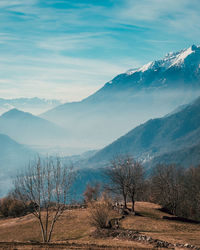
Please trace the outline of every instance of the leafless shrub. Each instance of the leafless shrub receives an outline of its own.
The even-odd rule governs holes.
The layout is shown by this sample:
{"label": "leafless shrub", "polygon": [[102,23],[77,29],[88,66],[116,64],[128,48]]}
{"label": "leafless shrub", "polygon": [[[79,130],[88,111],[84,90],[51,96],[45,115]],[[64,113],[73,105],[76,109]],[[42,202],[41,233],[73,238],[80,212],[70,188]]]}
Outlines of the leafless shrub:
{"label": "leafless shrub", "polygon": [[98,229],[108,228],[109,226],[109,222],[111,214],[111,209],[112,211],[111,204],[106,200],[102,200],[90,204],[89,208],[90,210],[90,221],[91,225],[97,228]]}
{"label": "leafless shrub", "polygon": [[99,199],[100,191],[100,185],[101,184],[97,183],[96,184],[92,186],[93,185],[88,184],[84,193],[84,195],[83,193],[85,203],[91,202],[93,201],[97,201],[98,197]]}

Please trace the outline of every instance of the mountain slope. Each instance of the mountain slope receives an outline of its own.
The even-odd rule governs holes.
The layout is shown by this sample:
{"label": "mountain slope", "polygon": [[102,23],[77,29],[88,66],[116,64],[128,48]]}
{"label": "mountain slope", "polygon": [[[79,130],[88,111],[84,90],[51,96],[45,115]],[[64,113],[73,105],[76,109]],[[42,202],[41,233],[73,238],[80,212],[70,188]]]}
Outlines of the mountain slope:
{"label": "mountain slope", "polygon": [[137,127],[129,132],[125,135],[120,138],[98,152],[89,160],[90,163],[105,162],[112,159],[114,156],[122,154],[129,154],[141,160],[145,160],[147,161],[154,157],[174,151],[176,151],[195,146],[195,145],[200,144],[200,96],[199,98],[189,105],[188,105],[180,111],[174,114],[157,119],[153,119]]}
{"label": "mountain slope", "polygon": [[168,164],[175,164],[180,165],[184,167],[195,166],[200,164],[200,143],[199,143],[196,145],[188,147],[175,151],[170,152],[168,153],[162,154],[154,158],[150,161],[145,164],[150,168],[156,166],[156,165],[161,163]]}
{"label": "mountain slope", "polygon": [[2,134],[0,134],[0,196],[1,196],[7,192],[10,188],[10,186],[12,182],[12,177],[16,174],[18,170],[23,169],[24,166],[33,158],[36,153],[27,147],[16,142],[6,135]]}
{"label": "mountain slope", "polygon": [[8,166],[12,167],[12,171],[13,170],[15,169],[15,165],[13,165],[14,161],[18,165],[19,162],[23,162],[27,160],[28,159],[29,161],[29,157],[35,153],[32,150],[25,146],[20,144],[13,140],[8,136],[3,134],[0,134],[0,156],[1,172],[3,171],[1,170],[8,171]]}
{"label": "mountain slope", "polygon": [[73,136],[88,145],[95,148],[104,146],[125,133],[134,127],[152,118],[162,116],[168,113],[176,107],[184,104],[192,100],[196,97],[200,95],[200,47],[194,45],[189,48],[176,53],[171,53],[162,59],[157,61],[151,62],[138,69],[121,74],[116,77],[111,81],[107,83],[97,92],[80,102],[68,103],[57,107],[41,115],[44,118],[57,123],[63,126],[69,130]]}
{"label": "mountain slope", "polygon": [[0,133],[6,134],[12,138],[23,144],[32,145],[58,145],[56,144],[62,145],[65,141],[66,135],[67,137],[67,132],[59,126],[54,124],[39,117],[33,115],[29,113],[23,112],[16,109],[13,109],[0,116]]}

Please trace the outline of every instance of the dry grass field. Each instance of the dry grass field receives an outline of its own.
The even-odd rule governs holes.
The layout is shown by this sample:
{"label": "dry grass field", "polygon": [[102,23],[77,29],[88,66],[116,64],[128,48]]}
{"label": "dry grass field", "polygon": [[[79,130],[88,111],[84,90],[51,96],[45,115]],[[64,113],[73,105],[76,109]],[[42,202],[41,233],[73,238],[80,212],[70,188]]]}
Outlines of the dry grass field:
{"label": "dry grass field", "polygon": [[176,220],[171,220],[163,219],[163,216],[174,217],[170,215],[159,210],[160,206],[152,203],[142,202],[137,202],[136,205],[136,211],[138,211],[141,216],[130,216],[125,219],[122,224],[123,227],[128,229],[137,230],[141,233],[156,239],[167,241],[171,243],[179,243],[186,244],[186,243],[200,247],[200,224],[188,222],[184,222]]}
{"label": "dry grass field", "polygon": [[[37,242],[41,241],[40,230],[39,225],[33,215],[29,215],[19,218],[0,219],[0,242],[12,242],[13,245],[7,244],[0,244],[0,249],[60,249],[139,249],[144,248],[149,249],[153,249],[152,245],[116,238],[95,238],[91,233],[96,229],[89,224],[89,209],[74,209],[74,210],[66,211],[57,223],[55,229],[52,239],[52,242],[57,245],[48,246],[30,245],[31,242]],[[200,247],[200,224],[163,219],[162,216],[171,216],[159,210],[159,205],[146,202],[136,202],[136,210],[138,214],[137,216],[129,215],[121,221],[121,227],[125,229],[129,229],[138,231],[144,235],[150,236],[155,239],[159,239],[167,241],[171,243],[188,243]],[[19,244],[14,246],[14,242],[29,242],[29,245],[21,245]]]}

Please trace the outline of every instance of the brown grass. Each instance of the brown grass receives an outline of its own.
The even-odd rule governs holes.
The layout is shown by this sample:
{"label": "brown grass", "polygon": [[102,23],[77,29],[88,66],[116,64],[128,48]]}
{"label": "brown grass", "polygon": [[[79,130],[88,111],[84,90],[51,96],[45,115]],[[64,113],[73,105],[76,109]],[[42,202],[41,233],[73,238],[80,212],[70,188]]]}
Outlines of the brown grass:
{"label": "brown grass", "polygon": [[[136,202],[136,211],[140,214],[135,216],[131,215],[127,216],[124,220],[121,221],[121,226],[126,229],[130,229],[138,231],[143,234],[173,243],[187,243],[200,246],[200,224],[188,223],[189,222],[171,221],[162,219],[163,216],[169,215],[158,210],[160,207],[155,204],[144,202]],[[134,249],[143,248],[149,249],[154,247],[149,245],[131,241],[113,238],[112,239],[108,238],[104,239],[99,238],[95,238],[91,235],[95,228],[90,225],[89,218],[89,209],[75,209],[70,211],[66,211],[55,226],[55,230],[52,238],[52,242],[63,244],[64,242],[80,244],[95,244],[98,246],[104,246],[122,249],[128,249],[129,246]],[[0,242],[20,242],[41,241],[40,230],[38,222],[32,215],[29,215],[24,217],[11,219],[0,219]],[[87,249],[82,247],[76,249]],[[65,249],[72,249],[70,246]],[[16,249],[22,249],[21,247]],[[94,247],[90,249],[95,249]]]}
{"label": "brown grass", "polygon": [[130,216],[125,219],[122,223],[122,227],[139,231],[141,233],[152,237],[153,238],[162,240],[167,241],[171,243],[182,243],[186,244],[186,243],[194,245],[200,247],[200,224],[171,220],[162,219],[163,216],[175,217],[159,210],[161,206],[146,202],[137,202],[136,205],[136,211],[142,216]]}
{"label": "brown grass", "polygon": [[[126,247],[143,248],[149,248],[149,246],[140,243],[123,240],[113,239],[96,239],[89,235],[96,229],[90,225],[89,218],[89,214],[88,209],[75,209],[73,210],[65,212],[56,224],[54,233],[52,238],[52,242],[60,243],[61,244],[66,242],[71,243],[83,244],[84,245],[77,249],[85,249],[83,246],[89,244],[96,244],[94,245],[105,247],[105,246],[122,249],[129,249]],[[0,236],[1,242],[16,242],[41,241],[40,229],[37,221],[32,214],[24,217],[11,219],[0,219]],[[24,249],[21,245],[19,249]],[[25,249],[29,249],[26,245]],[[66,249],[72,249],[67,247]],[[90,248],[93,249],[94,247]]]}

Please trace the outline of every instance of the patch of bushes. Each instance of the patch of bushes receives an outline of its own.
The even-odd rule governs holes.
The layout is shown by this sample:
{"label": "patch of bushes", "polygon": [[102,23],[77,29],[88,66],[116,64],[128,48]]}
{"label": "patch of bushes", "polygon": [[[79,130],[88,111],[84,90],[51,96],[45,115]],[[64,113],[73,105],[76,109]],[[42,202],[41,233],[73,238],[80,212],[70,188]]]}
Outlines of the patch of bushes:
{"label": "patch of bushes", "polygon": [[31,204],[29,205],[30,204],[25,205],[23,202],[13,198],[11,196],[7,196],[7,197],[1,199],[0,202],[0,212],[3,217],[19,217],[24,215],[28,213],[31,208]]}
{"label": "patch of bushes", "polygon": [[153,176],[151,180],[151,201],[159,204],[168,212],[179,217],[185,218],[193,220],[200,221],[200,166],[195,167],[191,167],[187,169],[184,169],[175,165],[157,165],[154,171]]}

